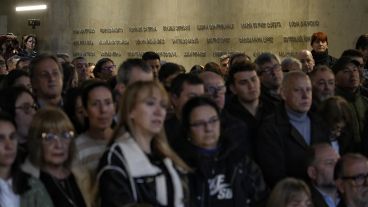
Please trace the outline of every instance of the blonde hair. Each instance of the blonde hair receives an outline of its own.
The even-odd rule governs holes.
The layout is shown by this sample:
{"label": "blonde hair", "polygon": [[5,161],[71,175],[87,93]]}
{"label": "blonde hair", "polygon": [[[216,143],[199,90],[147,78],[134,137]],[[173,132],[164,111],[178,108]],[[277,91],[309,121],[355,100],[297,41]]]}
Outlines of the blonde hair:
{"label": "blonde hair", "polygon": [[[134,128],[134,124],[129,116],[131,112],[140,100],[144,97],[151,96],[154,92],[158,91],[162,97],[163,101],[167,104],[169,103],[169,99],[166,91],[160,83],[156,81],[138,81],[128,86],[123,95],[121,100],[119,121],[115,129],[112,140],[114,140],[122,135],[121,134],[127,131],[131,133]],[[168,143],[165,132],[163,127],[159,133],[153,137],[152,143],[153,148],[162,156],[171,159],[177,167],[184,171],[190,171],[190,167],[172,150]]]}
{"label": "blonde hair", "polygon": [[311,193],[309,189],[309,188],[304,181],[298,179],[292,178],[285,178],[276,184],[276,185],[272,191],[268,200],[267,205],[266,207],[286,207],[288,203],[292,201],[295,198],[300,197],[303,193],[307,195],[310,200],[311,198]]}
{"label": "blonde hair", "polygon": [[[28,137],[29,137],[28,143],[29,151],[29,158],[32,164],[37,167],[42,168],[45,164],[43,154],[42,141],[41,137],[43,132],[52,132],[57,133],[65,131],[73,131],[75,134],[75,130],[71,122],[66,114],[61,110],[57,108],[52,107],[48,107],[38,111],[34,116],[30,126]],[[68,157],[64,164],[65,167],[70,168],[72,160],[74,156],[75,150],[75,144],[72,139],[69,146],[69,152]]]}

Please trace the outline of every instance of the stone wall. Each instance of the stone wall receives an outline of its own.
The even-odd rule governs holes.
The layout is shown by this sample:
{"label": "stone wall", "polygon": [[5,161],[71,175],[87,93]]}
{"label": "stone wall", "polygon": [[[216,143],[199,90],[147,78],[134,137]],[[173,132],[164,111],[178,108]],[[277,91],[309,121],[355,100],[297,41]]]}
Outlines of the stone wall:
{"label": "stone wall", "polygon": [[[368,24],[366,20],[368,13],[368,1],[362,0],[337,1],[333,0],[284,0],[280,1],[258,0],[153,0],[111,0],[107,1],[95,0],[48,0],[48,11],[25,13],[15,13],[13,8],[8,14],[8,31],[16,33],[20,36],[29,33],[34,33],[39,36],[41,50],[52,52],[67,52],[75,56],[86,56],[90,62],[95,62],[102,57],[110,57],[118,64],[127,57],[140,57],[143,52],[150,50],[160,53],[163,60],[176,62],[182,64],[188,69],[195,64],[204,64],[209,61],[217,61],[219,56],[225,53],[244,52],[253,58],[263,51],[270,51],[282,56],[292,55],[301,49],[310,48],[310,35],[317,31],[324,31],[328,33],[330,54],[338,57],[344,49],[353,48],[357,38],[360,34],[368,32]],[[34,30],[26,24],[28,18],[37,18],[41,20],[41,26]],[[13,0],[11,4],[20,4],[25,1]]]}

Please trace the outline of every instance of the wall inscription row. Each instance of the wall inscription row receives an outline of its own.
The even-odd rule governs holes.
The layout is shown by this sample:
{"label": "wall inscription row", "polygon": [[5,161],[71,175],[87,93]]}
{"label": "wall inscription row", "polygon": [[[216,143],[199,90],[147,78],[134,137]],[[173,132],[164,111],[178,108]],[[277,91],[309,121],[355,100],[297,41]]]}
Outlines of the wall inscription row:
{"label": "wall inscription row", "polygon": [[310,34],[305,28],[319,29],[320,20],[291,20],[286,22],[276,21],[261,21],[234,23],[189,24],[167,25],[135,25],[91,27],[76,28],[72,30],[72,34],[73,56],[82,56],[97,59],[103,57],[117,58],[119,60],[127,58],[140,58],[145,51],[155,51],[165,60],[182,63],[193,63],[197,60],[207,60],[216,61],[222,54],[231,54],[237,52],[244,52],[253,57],[257,56],[264,51],[272,51],[282,57],[295,55],[297,51],[308,46],[310,41]]}

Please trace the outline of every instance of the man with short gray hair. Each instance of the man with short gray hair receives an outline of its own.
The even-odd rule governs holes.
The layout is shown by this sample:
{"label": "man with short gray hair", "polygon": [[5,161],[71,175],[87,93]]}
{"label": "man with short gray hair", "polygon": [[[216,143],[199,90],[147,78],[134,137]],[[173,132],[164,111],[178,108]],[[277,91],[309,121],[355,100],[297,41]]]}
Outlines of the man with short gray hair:
{"label": "man with short gray hair", "polygon": [[334,177],[335,177],[337,187],[342,196],[343,202],[339,207],[368,207],[368,160],[364,155],[358,154],[349,153],[344,155],[336,164]]}
{"label": "man with short gray hair", "polygon": [[123,93],[127,86],[137,81],[146,81],[153,80],[153,74],[151,69],[143,60],[139,59],[126,59],[120,66],[116,77],[117,81],[117,83],[114,89],[115,95],[118,97],[115,97],[117,101],[118,102]]}
{"label": "man with short gray hair", "polygon": [[305,166],[302,161],[306,159],[306,151],[311,144],[322,142],[328,142],[327,130],[321,129],[319,120],[313,115],[308,113],[312,102],[312,88],[310,79],[303,71],[293,71],[286,74],[283,80],[280,90],[281,96],[283,100],[283,104],[273,109],[275,113],[266,118],[259,128],[257,143],[257,157],[260,165],[264,173],[265,179],[270,186],[274,186],[279,180],[290,176],[302,179],[307,179]]}

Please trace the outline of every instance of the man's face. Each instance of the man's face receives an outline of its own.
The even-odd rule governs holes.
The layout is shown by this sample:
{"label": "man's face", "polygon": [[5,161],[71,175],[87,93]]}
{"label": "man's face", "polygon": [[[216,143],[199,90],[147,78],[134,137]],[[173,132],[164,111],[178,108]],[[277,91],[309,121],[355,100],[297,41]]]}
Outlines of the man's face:
{"label": "man's face", "polygon": [[329,71],[318,71],[315,75],[312,80],[313,92],[313,96],[319,100],[319,101],[323,101],[330,97],[334,95],[335,87],[335,77],[333,73]]}
{"label": "man's face", "polygon": [[363,55],[364,63],[367,64],[368,58],[368,48],[366,48],[360,51],[364,54]]}
{"label": "man's face", "polygon": [[38,64],[35,70],[34,78],[33,78],[32,82],[32,86],[35,91],[36,91],[37,96],[42,98],[49,99],[53,99],[61,96],[63,82],[62,79],[63,78],[62,74],[59,69],[59,65],[52,59],[45,59]]}
{"label": "man's face", "polygon": [[147,60],[146,63],[150,66],[152,71],[153,71],[154,77],[158,77],[158,72],[161,66],[160,64],[160,60],[158,59],[150,59],[152,60]]}
{"label": "man's face", "polygon": [[182,89],[182,90],[179,97],[177,97],[174,95],[173,99],[173,103],[175,107],[176,112],[180,114],[185,103],[190,99],[197,96],[203,95],[205,91],[204,90],[204,85],[202,84],[198,84],[194,85],[184,82]]}
{"label": "man's face", "polygon": [[89,79],[89,73],[87,61],[84,59],[78,59],[74,61],[73,62],[73,63],[76,68],[78,74],[78,78],[81,82],[82,81]]}
{"label": "man's face", "polygon": [[368,177],[367,179],[368,171],[368,163],[367,159],[357,159],[347,161],[344,167],[344,172],[343,172],[345,179],[338,179],[338,187],[339,191],[343,194],[346,200],[346,203],[350,204],[353,203],[357,206],[368,206]]}
{"label": "man's face", "polygon": [[359,69],[356,65],[352,63],[348,63],[343,69],[337,72],[336,77],[336,85],[342,88],[350,90],[354,90],[358,88],[360,84],[360,74]]}
{"label": "man's face", "polygon": [[273,59],[271,61],[264,64],[260,66],[260,75],[259,75],[261,82],[266,88],[271,89],[277,89],[280,87],[283,77],[281,66],[277,60]]}
{"label": "man's face", "polygon": [[223,78],[219,76],[212,76],[214,77],[203,79],[202,80],[204,81],[205,85],[205,93],[211,97],[216,103],[219,108],[222,110],[225,104],[225,100],[226,88]]}
{"label": "man's face", "polygon": [[302,64],[302,68],[303,72],[308,73],[310,73],[313,69],[315,65],[315,62],[311,53],[309,51],[307,52],[303,52],[299,53],[298,58]]}
{"label": "man's face", "polygon": [[288,86],[282,89],[281,94],[281,95],[285,102],[286,106],[287,106],[292,110],[296,112],[303,113],[308,112],[310,108],[312,100],[312,88],[311,83],[308,77],[296,77],[289,81]]}
{"label": "man's face", "polygon": [[339,156],[336,152],[332,147],[325,147],[317,149],[316,150],[315,164],[311,167],[315,169],[315,175],[311,178],[313,182],[317,187],[326,188],[335,188],[336,186],[333,178],[334,170],[336,164],[339,158]]}
{"label": "man's face", "polygon": [[152,72],[147,72],[142,69],[143,68],[137,67],[133,67],[129,75],[130,75],[128,85],[130,85],[134,83],[134,82],[141,81],[149,81],[153,80],[153,76]]}
{"label": "man's face", "polygon": [[222,75],[226,75],[228,74],[229,66],[229,62],[230,58],[227,58],[223,60],[220,62],[220,70],[222,74]]}
{"label": "man's face", "polygon": [[248,103],[253,102],[259,98],[260,94],[260,81],[255,71],[243,71],[234,74],[234,82],[235,83],[230,86],[233,93],[238,97],[241,102]]}

